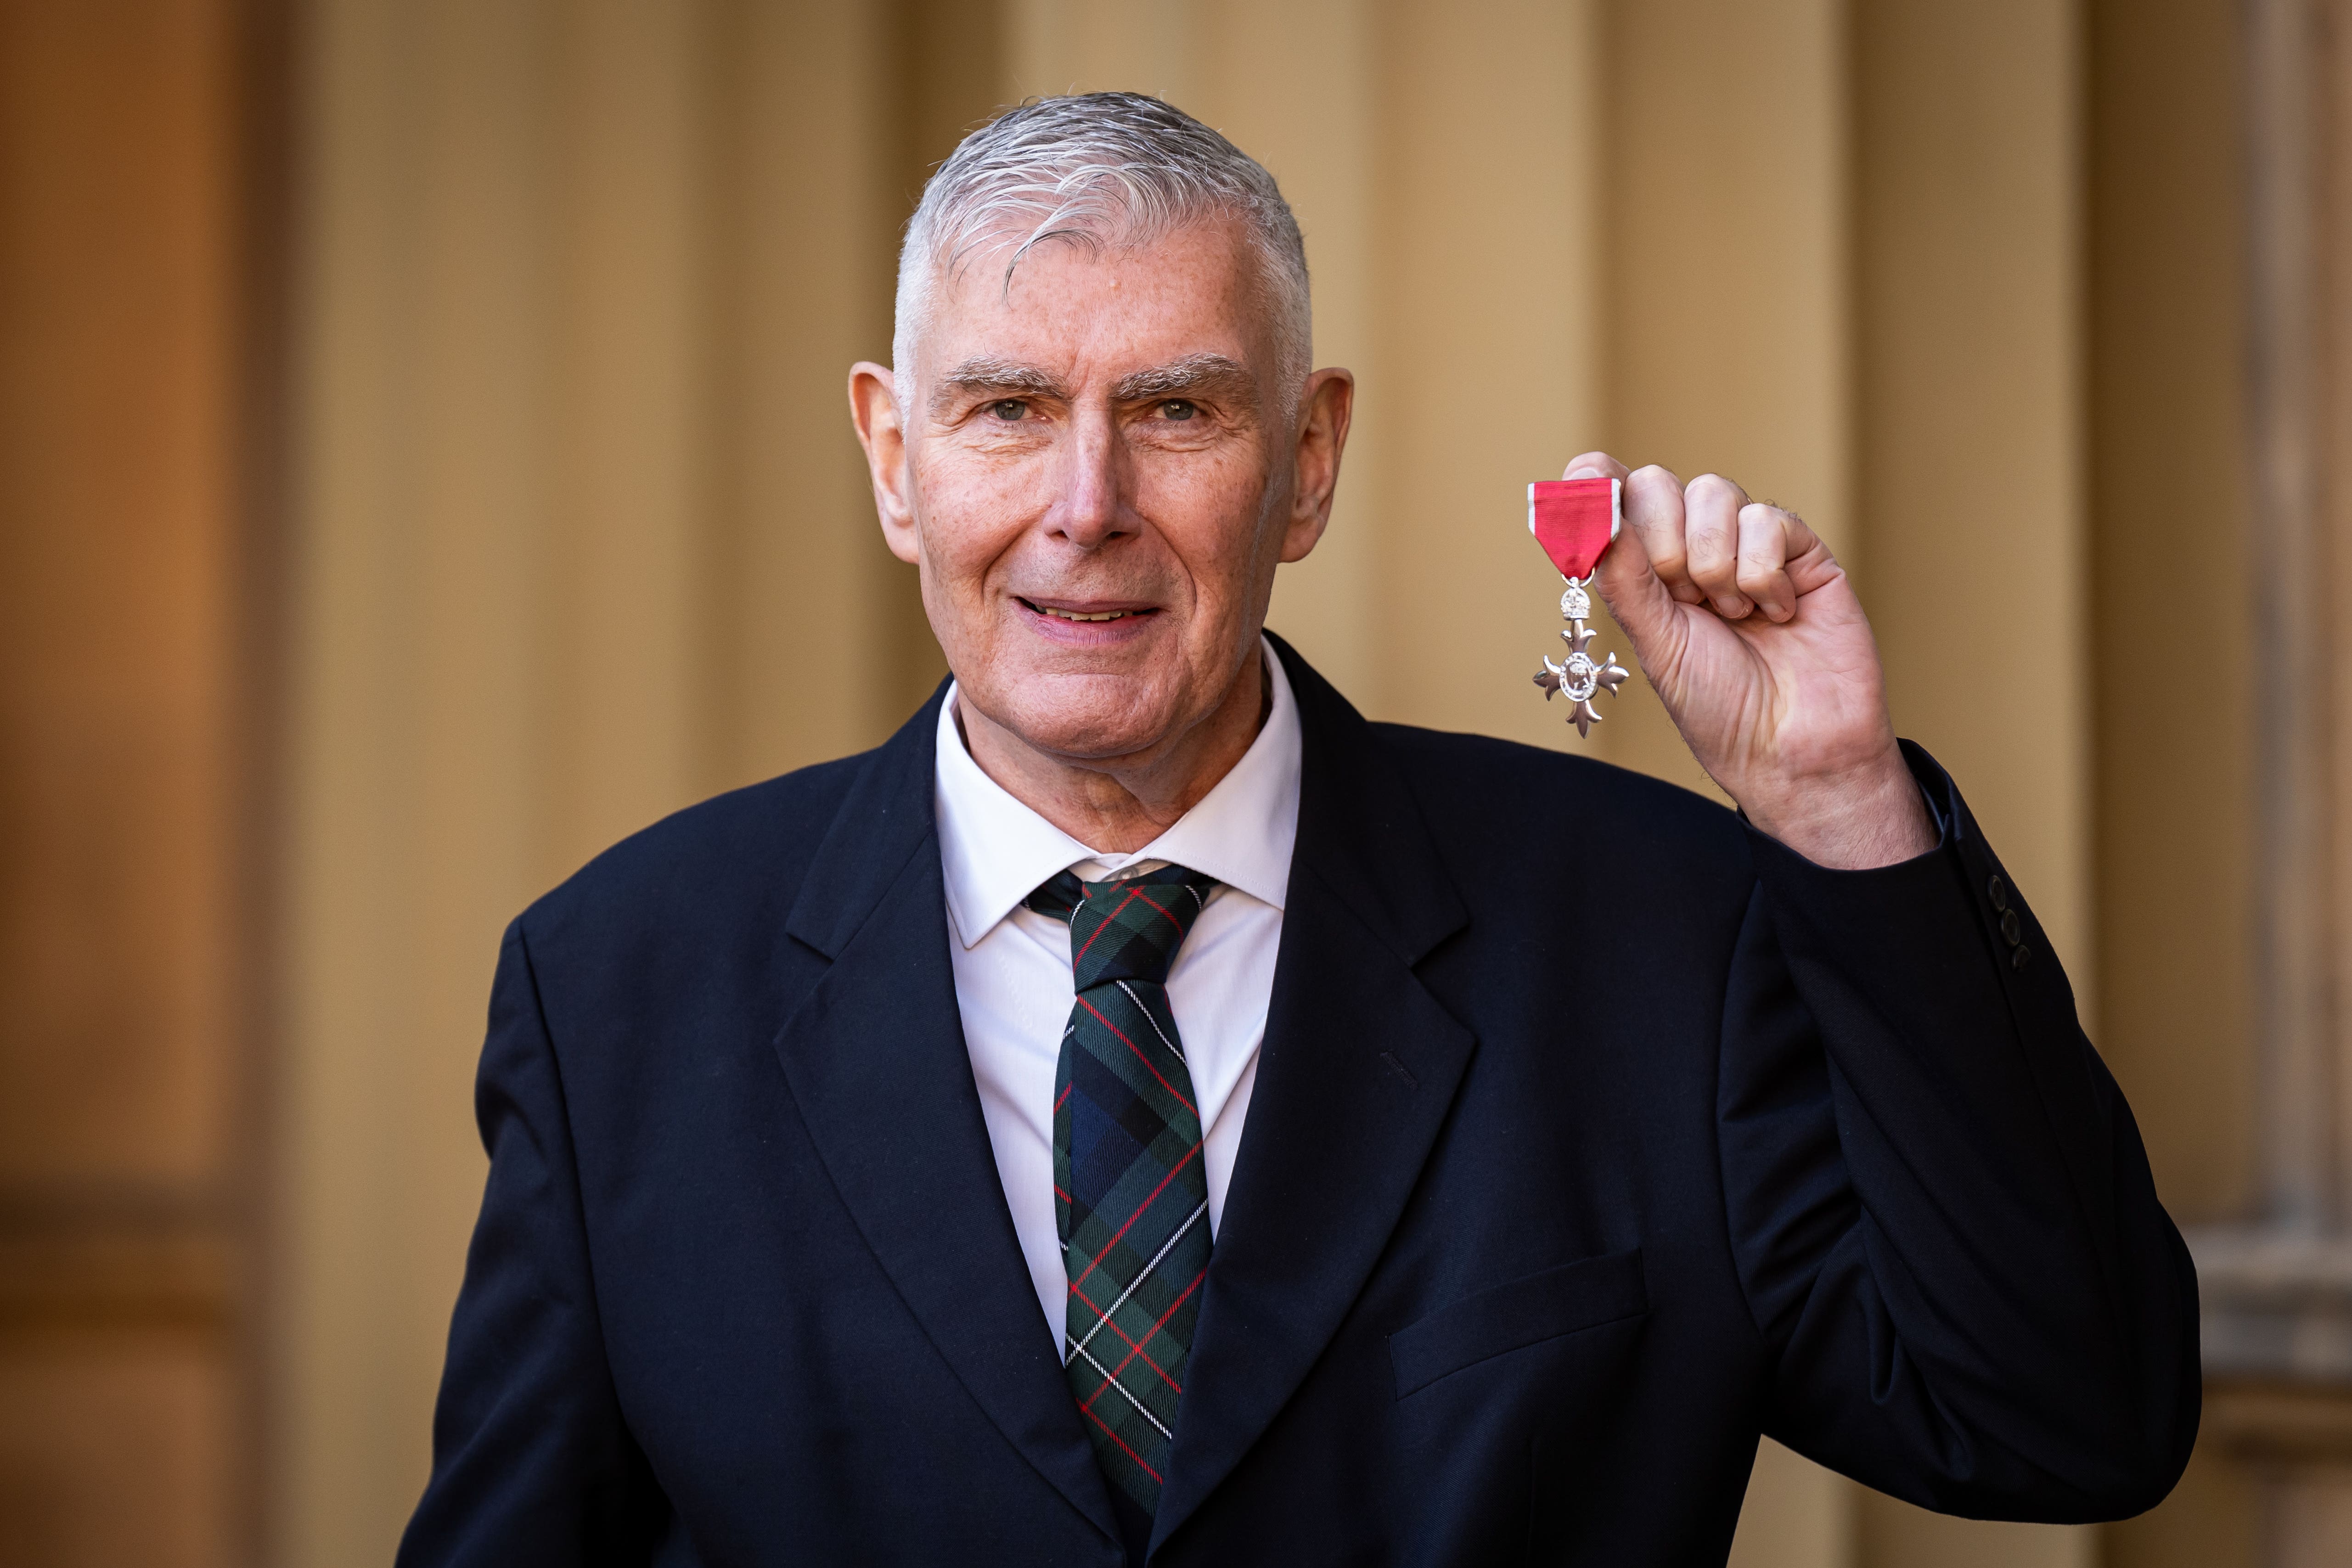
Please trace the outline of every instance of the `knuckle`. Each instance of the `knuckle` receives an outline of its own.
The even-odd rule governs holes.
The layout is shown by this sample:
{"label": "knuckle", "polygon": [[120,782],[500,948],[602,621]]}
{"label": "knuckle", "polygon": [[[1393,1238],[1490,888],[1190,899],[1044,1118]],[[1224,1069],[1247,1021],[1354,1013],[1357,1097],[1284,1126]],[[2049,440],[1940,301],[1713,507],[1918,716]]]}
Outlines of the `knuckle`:
{"label": "knuckle", "polygon": [[1729,501],[1735,510],[1748,504],[1747,495],[1737,484],[1719,475],[1707,472],[1693,479],[1686,490],[1694,504],[1704,500],[1711,505]]}

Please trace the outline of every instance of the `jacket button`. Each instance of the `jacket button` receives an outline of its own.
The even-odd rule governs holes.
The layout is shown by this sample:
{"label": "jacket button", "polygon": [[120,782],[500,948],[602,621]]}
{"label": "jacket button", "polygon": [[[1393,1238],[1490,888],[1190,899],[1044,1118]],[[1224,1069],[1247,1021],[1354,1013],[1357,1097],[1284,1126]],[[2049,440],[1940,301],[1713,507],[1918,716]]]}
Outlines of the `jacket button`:
{"label": "jacket button", "polygon": [[2000,921],[2000,928],[2004,940],[2014,948],[2021,942],[2021,923],[2016,911],[2012,909],[2003,912]]}
{"label": "jacket button", "polygon": [[1987,890],[1989,900],[1997,912],[2007,912],[2010,908],[2006,885],[2002,877],[1996,873],[1988,880]]}
{"label": "jacket button", "polygon": [[2020,946],[2013,949],[2011,960],[2013,969],[2021,969],[2030,962],[2032,951],[2029,946]]}

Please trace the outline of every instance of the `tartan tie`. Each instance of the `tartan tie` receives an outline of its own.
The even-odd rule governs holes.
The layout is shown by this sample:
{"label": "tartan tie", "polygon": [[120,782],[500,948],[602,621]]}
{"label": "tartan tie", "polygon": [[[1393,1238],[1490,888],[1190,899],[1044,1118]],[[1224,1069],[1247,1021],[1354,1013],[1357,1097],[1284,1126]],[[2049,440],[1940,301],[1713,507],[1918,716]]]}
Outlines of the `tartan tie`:
{"label": "tartan tie", "polygon": [[1149,1517],[1157,1510],[1211,1247],[1201,1120],[1164,983],[1178,947],[1216,884],[1213,879],[1173,864],[1138,878],[1085,883],[1065,870],[1028,897],[1028,907],[1070,922],[1076,1002],[1060,1046],[1055,1088],[1054,1145],[1057,1227],[1069,1285],[1066,1320],[1066,1372],[1104,1474]]}

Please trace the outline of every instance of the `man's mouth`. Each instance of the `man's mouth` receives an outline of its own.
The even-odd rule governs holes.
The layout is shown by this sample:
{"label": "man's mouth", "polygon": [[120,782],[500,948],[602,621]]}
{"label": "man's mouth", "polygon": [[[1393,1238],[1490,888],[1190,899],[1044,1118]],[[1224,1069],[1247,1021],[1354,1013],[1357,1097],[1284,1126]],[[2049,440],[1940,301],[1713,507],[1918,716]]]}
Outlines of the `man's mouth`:
{"label": "man's mouth", "polygon": [[1032,612],[1049,618],[1080,623],[1097,623],[1147,616],[1158,612],[1154,607],[1126,607],[1095,610],[1082,609],[1041,602],[1017,596],[1018,601]]}

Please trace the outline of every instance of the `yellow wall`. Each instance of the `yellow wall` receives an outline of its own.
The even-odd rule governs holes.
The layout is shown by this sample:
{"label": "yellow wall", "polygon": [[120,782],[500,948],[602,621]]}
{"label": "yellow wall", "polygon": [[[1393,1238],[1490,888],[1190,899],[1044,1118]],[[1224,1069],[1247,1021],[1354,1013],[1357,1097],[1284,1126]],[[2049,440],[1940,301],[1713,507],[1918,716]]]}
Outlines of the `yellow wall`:
{"label": "yellow wall", "polygon": [[1886,3],[1858,5],[1854,36],[1858,489],[1865,515],[1871,606],[1886,656],[1897,727],[1926,740],[1965,781],[1972,805],[2063,956],[2088,1021],[2095,1019],[2087,822],[2090,769],[2080,361],[2080,58],[2073,7],[2042,0],[1988,0],[1962,7]]}
{"label": "yellow wall", "polygon": [[[1845,71],[1843,7],[1830,0],[1623,0],[1609,8],[1605,110],[1606,267],[1595,308],[1603,328],[1595,375],[1607,443],[1629,465],[1663,464],[1686,481],[1704,472],[1722,472],[1755,496],[1793,507],[1816,525],[1842,559],[1859,568],[1868,549],[1854,526],[1852,501]],[[1710,789],[1645,683],[1627,687],[1623,725],[1607,734],[1611,759]]]}
{"label": "yellow wall", "polygon": [[2233,10],[2196,0],[2105,0],[2092,8],[2093,79],[2088,447],[2097,570],[2088,601],[2097,623],[2099,962],[2106,976],[2101,1047],[2128,1090],[2153,1153],[2159,1191],[2184,1222],[2241,1218],[2253,1200],[2247,923],[2253,670],[2250,667],[2243,304],[2238,37]]}
{"label": "yellow wall", "polygon": [[911,705],[937,656],[875,531],[840,391],[850,361],[887,352],[888,275],[909,154],[891,99],[892,19],[871,7],[330,0],[315,15],[303,68],[311,122],[297,392],[299,435],[285,923],[282,1288],[276,1525],[289,1563],[383,1561],[423,1480],[433,1385],[484,1166],[467,1110],[490,963],[502,923],[605,842],[717,789],[875,743]]}
{"label": "yellow wall", "polygon": [[[2241,12],[2199,0],[2101,0],[2088,7],[2086,455],[2090,503],[2096,799],[2095,850],[2102,1051],[2128,1094],[2150,1151],[2159,1194],[2184,1224],[2247,1218],[2255,1199],[2249,874],[2252,748],[2245,411]],[[2247,1568],[2284,1544],[2264,1523],[2250,1469],[2218,1451],[2211,1424],[2182,1486],[2156,1511],[2107,1531],[2111,1568]]]}

